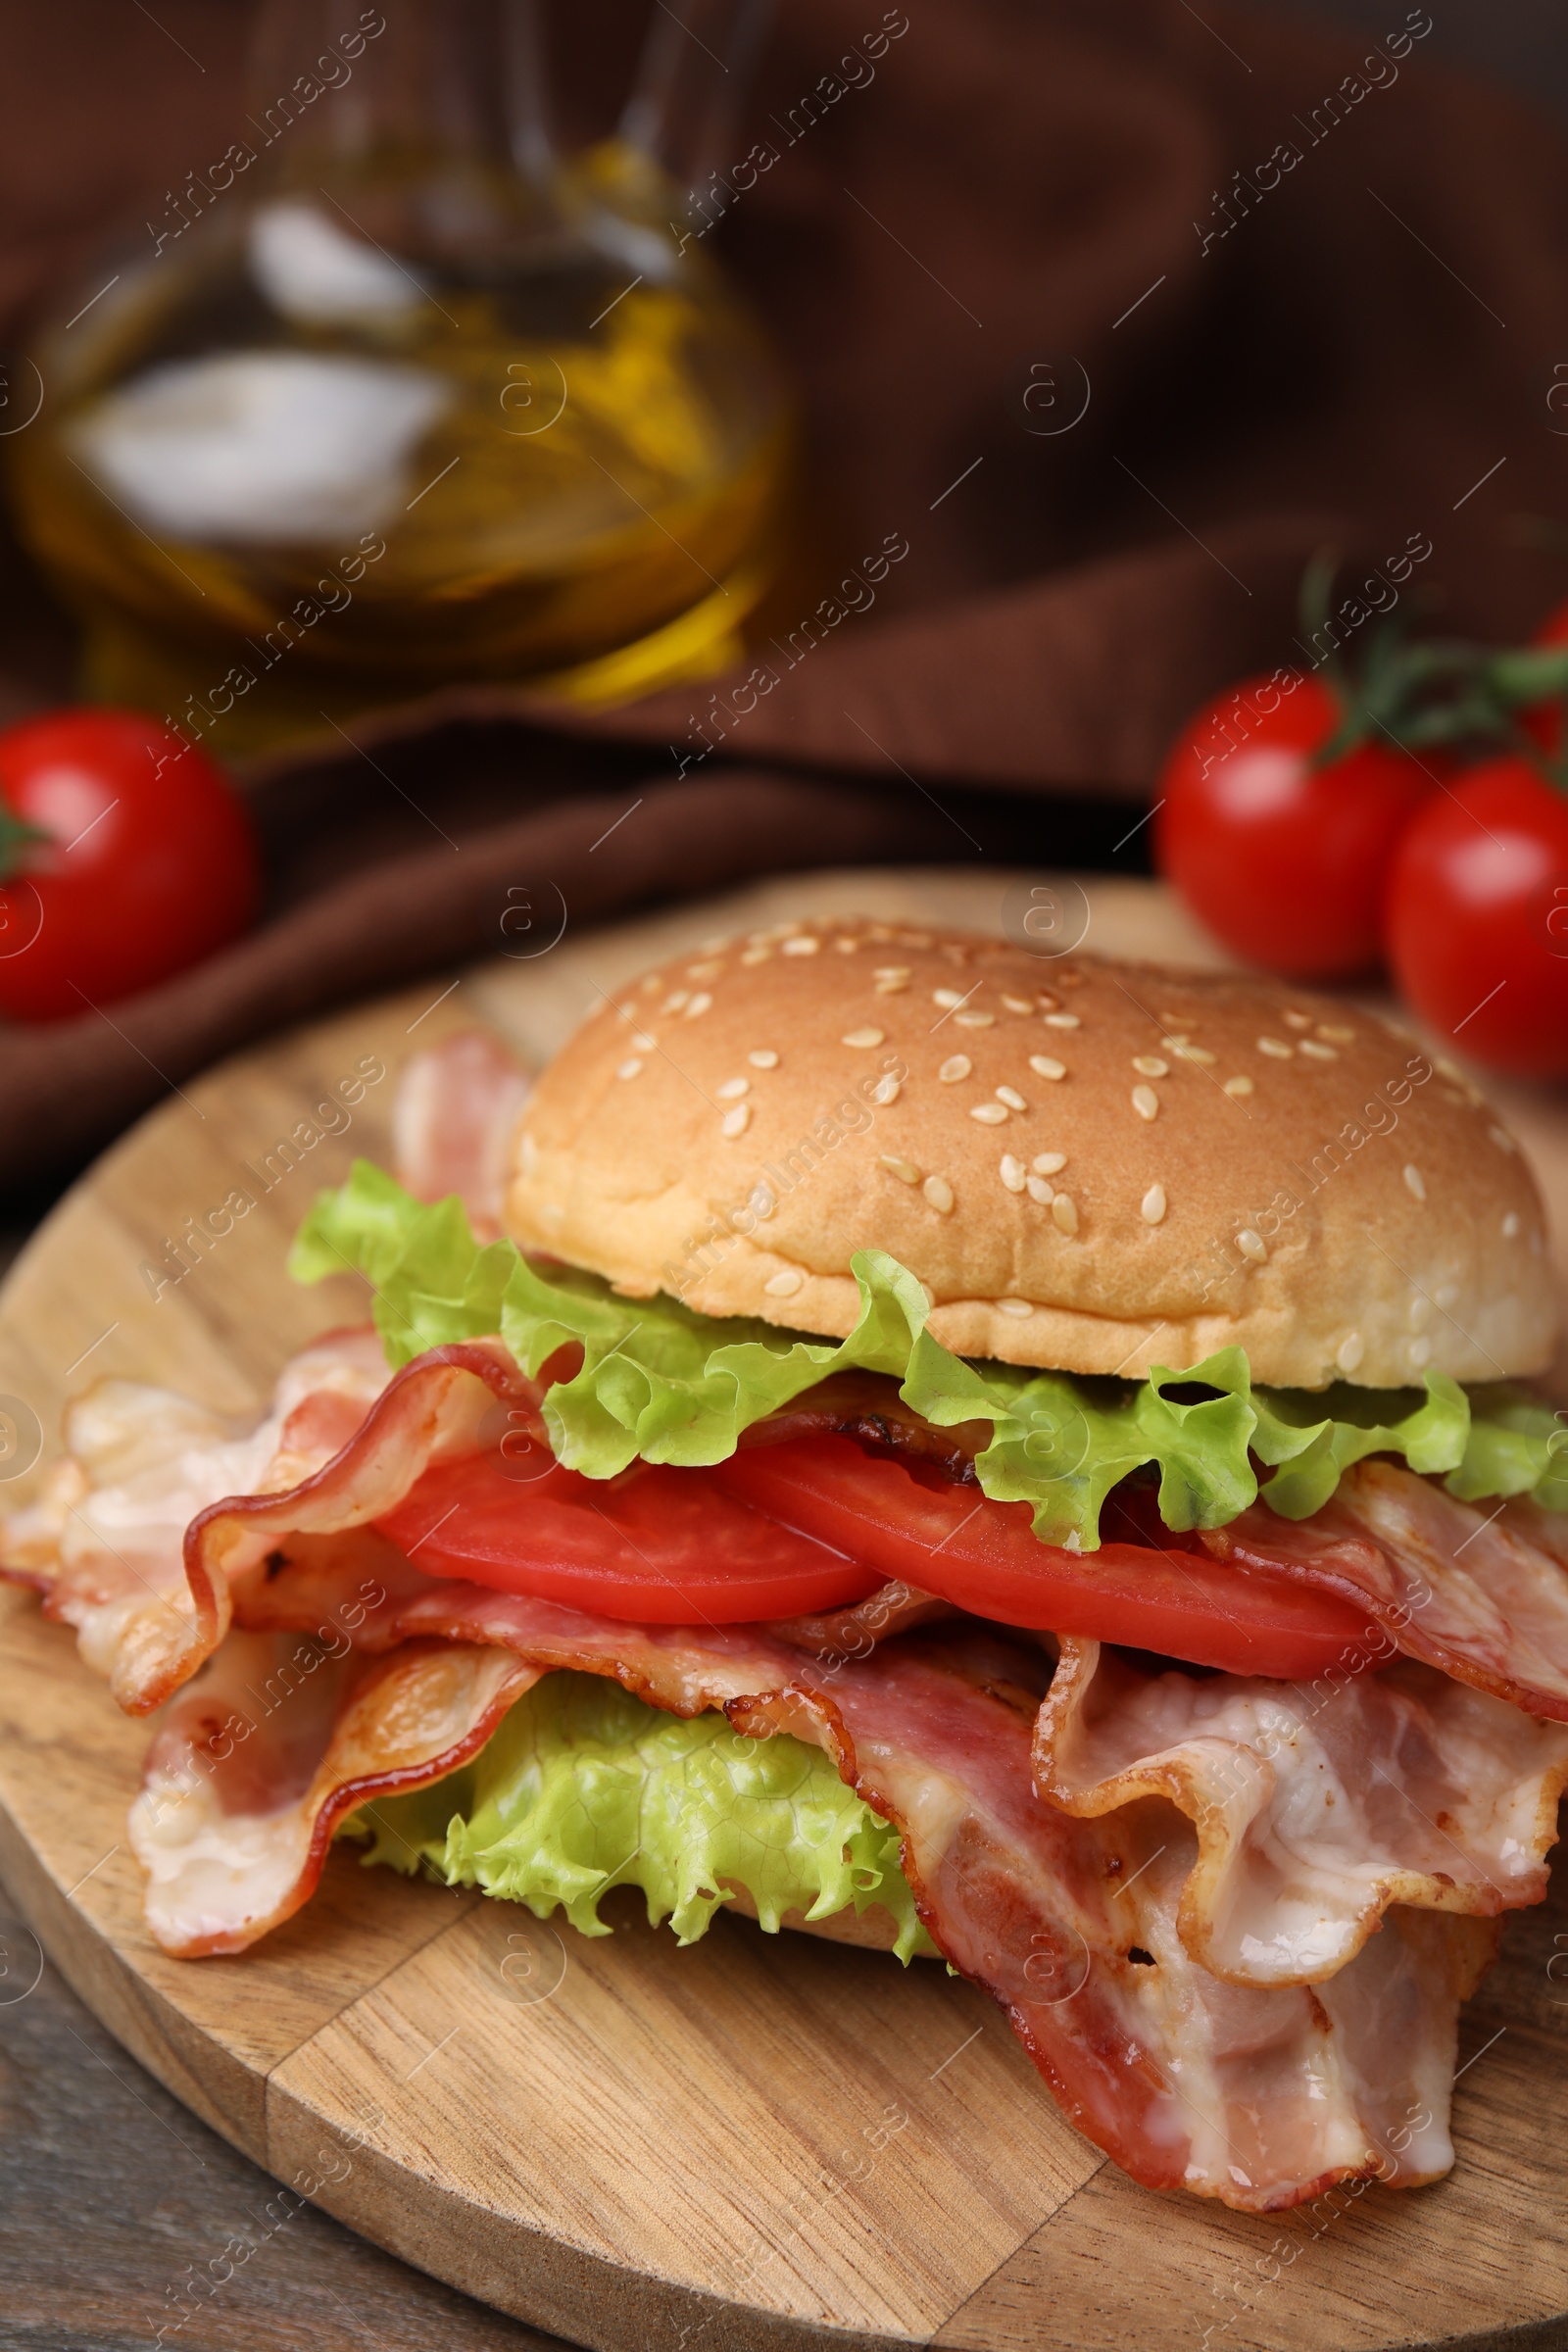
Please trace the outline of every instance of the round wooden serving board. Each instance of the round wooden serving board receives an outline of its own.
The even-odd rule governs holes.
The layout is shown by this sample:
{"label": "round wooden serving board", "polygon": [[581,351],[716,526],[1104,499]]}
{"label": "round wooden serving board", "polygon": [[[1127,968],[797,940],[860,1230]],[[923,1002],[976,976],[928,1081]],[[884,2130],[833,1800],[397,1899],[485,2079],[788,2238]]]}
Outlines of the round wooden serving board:
{"label": "round wooden serving board", "polygon": [[[1063,2122],[994,2005],[931,1962],[911,1966],[722,1918],[686,1952],[620,1896],[613,1936],[590,1940],[509,1906],[368,1869],[340,1847],[308,1909],[246,1957],[181,1964],[149,1942],[122,1823],[147,1740],[24,1592],[0,1597],[0,1866],[57,1966],[136,2057],[229,2140],[370,2238],[509,2313],[612,2352],[717,2352],[826,2343],[1147,2352],[1568,2342],[1568,1904],[1513,1918],[1502,1958],[1462,2023],[1453,2176],[1426,2191],[1344,2196],[1266,2221],[1143,2191]],[[365,1312],[357,1283],[299,1292],[283,1278],[284,1248],[316,1186],[341,1178],[355,1150],[383,1156],[397,1065],[450,1028],[483,1018],[537,1064],[597,999],[648,961],[741,924],[848,908],[997,927],[1005,874],[797,877],[578,939],[321,1023],[228,1064],[147,1117],[61,1204],[15,1268],[0,1303],[0,1387],[36,1415],[52,1447],[62,1400],[108,1373],[156,1379],[241,1415],[258,1410],[282,1360],[315,1331]],[[183,1283],[155,1301],[139,1269],[367,1059],[386,1065],[346,1133],[318,1143]],[[1153,886],[1090,880],[1092,946],[1201,963],[1217,956]],[[1568,1104],[1522,1091],[1503,1098],[1554,1199],[1559,1246],[1568,1234]]]}

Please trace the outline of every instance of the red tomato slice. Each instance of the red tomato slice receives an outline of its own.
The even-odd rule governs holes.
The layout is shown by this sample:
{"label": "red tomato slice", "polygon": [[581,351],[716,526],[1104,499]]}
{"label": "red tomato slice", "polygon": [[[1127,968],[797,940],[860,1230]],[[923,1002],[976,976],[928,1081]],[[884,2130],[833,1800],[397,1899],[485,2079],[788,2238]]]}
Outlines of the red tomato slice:
{"label": "red tomato slice", "polygon": [[711,1471],[638,1465],[615,1481],[594,1481],[556,1465],[529,1481],[510,1477],[500,1455],[484,1454],[432,1466],[378,1527],[425,1572],[549,1599],[612,1619],[656,1624],[738,1623],[821,1611],[860,1601],[885,1581],[879,1569],[830,1547],[826,1542],[778,1523],[719,1489]]}
{"label": "red tomato slice", "polygon": [[1005,1624],[1104,1640],[1246,1675],[1308,1681],[1366,1644],[1366,1613],[1338,1594],[1257,1572],[1243,1575],[1202,1553],[1112,1543],[1081,1555],[1043,1543],[1032,1533],[1030,1505],[992,1501],[966,1487],[926,1487],[899,1462],[866,1454],[849,1440],[828,1436],[743,1450],[710,1474],[728,1494],[858,1557],[880,1572]]}
{"label": "red tomato slice", "polygon": [[1001,1623],[1106,1640],[1243,1674],[1309,1680],[1365,1643],[1364,1613],[1336,1593],[1211,1560],[1204,1552],[1115,1543],[1080,1556],[1036,1539],[1027,1504],[994,1502],[966,1487],[926,1487],[900,1463],[867,1454],[846,1438],[817,1437],[747,1449],[713,1469],[640,1468],[613,1482],[591,1481],[557,1466],[528,1482],[510,1477],[498,1455],[482,1455],[432,1467],[379,1526],[424,1572],[543,1597],[624,1622],[726,1624],[794,1616],[856,1603],[895,1577]]}

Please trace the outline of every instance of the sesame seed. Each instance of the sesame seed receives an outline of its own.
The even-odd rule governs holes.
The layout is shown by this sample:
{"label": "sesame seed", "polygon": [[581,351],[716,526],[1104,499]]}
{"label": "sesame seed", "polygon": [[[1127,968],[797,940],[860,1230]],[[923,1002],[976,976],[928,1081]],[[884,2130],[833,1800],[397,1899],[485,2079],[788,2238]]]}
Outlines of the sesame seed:
{"label": "sesame seed", "polygon": [[902,1090],[902,1082],[890,1074],[881,1078],[873,1089],[870,1099],[878,1106],[888,1106],[898,1101]]}
{"label": "sesame seed", "polygon": [[773,951],[769,946],[752,946],[743,951],[739,957],[739,962],[746,966],[756,966],[771,958]]}
{"label": "sesame seed", "polygon": [[1168,1064],[1158,1056],[1151,1055],[1138,1055],[1133,1058],[1132,1065],[1142,1076],[1153,1079],[1168,1076]]}
{"label": "sesame seed", "polygon": [[1004,994],[1001,1001],[1005,1009],[1015,1014],[1024,1015],[1030,1014],[1035,1009],[1029,1000],[1009,994]]}
{"label": "sesame seed", "polygon": [[805,1275],[796,1269],[784,1269],[772,1276],[764,1285],[764,1293],[771,1297],[787,1298],[795,1295],[804,1287]]}
{"label": "sesame seed", "polygon": [[1163,1186],[1156,1182],[1146,1192],[1141,1204],[1141,1214],[1145,1222],[1152,1226],[1158,1225],[1164,1218],[1167,1208],[1167,1197]]}
{"label": "sesame seed", "polygon": [[1041,1205],[1049,1205],[1054,1197],[1054,1189],[1045,1178],[1032,1173],[1026,1180],[1026,1187],[1029,1197]]}
{"label": "sesame seed", "polygon": [[1504,1239],[1512,1240],[1517,1238],[1521,1229],[1521,1221],[1517,1211],[1509,1211],[1503,1216],[1501,1228]]}
{"label": "sesame seed", "polygon": [[1414,1164],[1406,1163],[1403,1169],[1403,1180],[1408,1190],[1417,1200],[1424,1202],[1427,1197],[1427,1188],[1420,1171]]}
{"label": "sesame seed", "polygon": [[835,939],[834,946],[838,953],[851,954],[858,952],[861,944],[858,937],[852,935],[841,935]]}
{"label": "sesame seed", "polygon": [[969,1116],[980,1124],[999,1125],[1005,1122],[1009,1114],[1005,1104],[994,1102],[981,1103],[971,1106]]}
{"label": "sesame seed", "polygon": [[1173,1030],[1168,1034],[1162,1035],[1160,1043],[1168,1051],[1179,1053],[1190,1044],[1189,1033]]}
{"label": "sesame seed", "polygon": [[1424,1369],[1430,1361],[1433,1353],[1433,1344],[1430,1338],[1423,1336],[1411,1340],[1407,1345],[1407,1356],[1411,1369],[1418,1372]]}
{"label": "sesame seed", "polygon": [[939,1007],[951,1010],[962,1004],[964,1001],[962,992],[945,987],[933,990],[931,1000]]}
{"label": "sesame seed", "polygon": [[1027,1110],[1028,1105],[1024,1098],[1014,1089],[1009,1086],[1002,1085],[994,1090],[998,1101],[1012,1110],[1021,1113]]}
{"label": "sesame seed", "polygon": [[701,992],[691,998],[690,1002],[686,1004],[683,1018],[690,1019],[699,1017],[710,1007],[712,1001],[711,996],[706,992]]}
{"label": "sesame seed", "polygon": [[907,991],[909,984],[907,978],[883,978],[876,981],[874,991],[879,996],[887,996]]}
{"label": "sesame seed", "polygon": [[1513,1139],[1506,1130],[1498,1125],[1493,1124],[1488,1131],[1491,1139],[1503,1152],[1511,1154],[1517,1150]]}
{"label": "sesame seed", "polygon": [[1067,1156],[1064,1152],[1054,1151],[1038,1154],[1031,1163],[1035,1173],[1044,1176],[1054,1175],[1065,1167]]}
{"label": "sesame seed", "polygon": [[1348,1045],[1354,1043],[1355,1035],[1353,1029],[1343,1025],[1323,1023],[1318,1025],[1317,1036],[1338,1044]]}
{"label": "sesame seed", "polygon": [[750,1080],[743,1076],[738,1076],[722,1083],[715,1090],[716,1099],[722,1102],[733,1102],[746,1096],[750,1090]]}
{"label": "sesame seed", "polygon": [[907,982],[911,975],[910,967],[900,965],[874,967],[874,977],[878,980],[904,982]]}
{"label": "sesame seed", "polygon": [[945,1059],[938,1072],[939,1078],[944,1083],[956,1083],[967,1078],[972,1072],[972,1063],[967,1055],[956,1054]]}
{"label": "sesame seed", "polygon": [[1056,1009],[1059,1004],[1059,999],[1048,992],[1042,991],[1037,994],[1036,1003],[1042,1012],[1050,1012]]}
{"label": "sesame seed", "polygon": [[718,976],[722,968],[721,962],[709,960],[705,962],[695,963],[686,968],[686,978],[702,983],[710,982]]}
{"label": "sesame seed", "polygon": [[1075,1203],[1068,1195],[1057,1193],[1052,1203],[1052,1215],[1057,1229],[1065,1235],[1075,1235],[1079,1228],[1079,1214]]}
{"label": "sesame seed", "polygon": [[778,1066],[779,1056],[776,1051],[769,1049],[758,1049],[750,1051],[747,1058],[753,1067],[764,1070],[770,1070]]}
{"label": "sesame seed", "polygon": [[897,1155],[885,1154],[880,1157],[879,1164],[906,1184],[912,1185],[919,1182],[919,1170],[906,1159]]}
{"label": "sesame seed", "polygon": [[1183,1041],[1181,1045],[1171,1048],[1179,1058],[1194,1064],[1207,1067],[1213,1065],[1217,1056],[1208,1049]]}
{"label": "sesame seed", "polygon": [[1131,1102],[1137,1114],[1146,1121],[1152,1121],[1158,1115],[1159,1100],[1152,1087],[1146,1084],[1141,1084],[1132,1090]]}
{"label": "sesame seed", "polygon": [[956,1025],[967,1028],[984,1028],[994,1025],[995,1015],[988,1010],[981,1010],[970,1007],[955,1012],[954,1017]]}
{"label": "sesame seed", "polygon": [[1250,1075],[1242,1074],[1229,1078],[1223,1082],[1223,1091],[1234,1099],[1250,1096],[1254,1092],[1254,1081]]}
{"label": "sesame seed", "polygon": [[1334,1360],[1337,1368],[1348,1377],[1357,1369],[1364,1357],[1365,1344],[1360,1332],[1351,1331],[1340,1344],[1336,1351]]}
{"label": "sesame seed", "polygon": [[845,1034],[841,1041],[847,1047],[855,1049],[870,1049],[883,1044],[885,1034],[882,1029],[872,1026],[864,1026]]}
{"label": "sesame seed", "polygon": [[640,1074],[645,1065],[642,1059],[634,1055],[627,1058],[619,1064],[616,1075],[620,1080],[629,1081]]}
{"label": "sesame seed", "polygon": [[643,1032],[638,1032],[633,1035],[631,1042],[635,1050],[640,1053],[647,1053],[657,1049],[657,1039]]}
{"label": "sesame seed", "polygon": [[1003,1185],[1011,1193],[1020,1194],[1024,1191],[1026,1183],[1026,1172],[1023,1164],[1014,1154],[1004,1153],[999,1163]]}
{"label": "sesame seed", "polygon": [[1312,1019],[1310,1015],[1296,1009],[1286,1009],[1283,1014],[1284,1021],[1295,1030],[1303,1031],[1312,1028]]}
{"label": "sesame seed", "polygon": [[940,1213],[946,1214],[951,1212],[954,1206],[954,1195],[950,1184],[938,1174],[926,1178],[922,1187],[923,1196],[928,1204]]}
{"label": "sesame seed", "polygon": [[1302,1055],[1321,1062],[1332,1062],[1338,1059],[1338,1053],[1335,1047],[1307,1038],[1301,1038],[1298,1049]]}
{"label": "sesame seed", "polygon": [[691,1001],[690,992],[682,990],[673,993],[667,998],[662,1009],[666,1013],[680,1012]]}
{"label": "sesame seed", "polygon": [[1080,1016],[1067,1012],[1049,1012],[1044,1015],[1044,1024],[1058,1029],[1075,1029],[1081,1026]]}
{"label": "sesame seed", "polygon": [[726,1140],[735,1140],[744,1133],[751,1119],[751,1104],[741,1102],[724,1113],[720,1123],[721,1133]]}
{"label": "sesame seed", "polygon": [[783,943],[782,953],[788,956],[804,956],[819,953],[820,941],[815,935],[804,935],[786,939]]}
{"label": "sesame seed", "polygon": [[1267,1255],[1266,1248],[1260,1236],[1253,1229],[1244,1229],[1236,1235],[1237,1246],[1241,1252],[1252,1262],[1257,1263],[1265,1262]]}
{"label": "sesame seed", "polygon": [[1059,1081],[1067,1075],[1066,1066],[1054,1057],[1037,1054],[1029,1056],[1029,1066],[1037,1075],[1052,1081]]}
{"label": "sesame seed", "polygon": [[1006,1315],[1017,1318],[1027,1318],[1036,1310],[1030,1301],[1015,1298],[1005,1298],[996,1301],[999,1310]]}
{"label": "sesame seed", "polygon": [[1290,1043],[1268,1036],[1261,1036],[1256,1041],[1258,1051],[1273,1058],[1284,1059],[1293,1057],[1295,1049]]}

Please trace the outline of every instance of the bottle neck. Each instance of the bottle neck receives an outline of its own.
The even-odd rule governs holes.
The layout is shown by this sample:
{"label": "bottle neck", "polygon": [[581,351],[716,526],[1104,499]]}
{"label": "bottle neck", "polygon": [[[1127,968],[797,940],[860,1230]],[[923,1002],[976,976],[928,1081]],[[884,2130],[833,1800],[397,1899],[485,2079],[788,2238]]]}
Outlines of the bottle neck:
{"label": "bottle neck", "polygon": [[269,0],[259,19],[250,73],[250,120],[268,141],[269,177],[274,192],[324,193],[358,210],[356,197],[369,206],[367,232],[399,250],[468,252],[523,227],[546,228],[554,220],[553,172],[534,0]]}

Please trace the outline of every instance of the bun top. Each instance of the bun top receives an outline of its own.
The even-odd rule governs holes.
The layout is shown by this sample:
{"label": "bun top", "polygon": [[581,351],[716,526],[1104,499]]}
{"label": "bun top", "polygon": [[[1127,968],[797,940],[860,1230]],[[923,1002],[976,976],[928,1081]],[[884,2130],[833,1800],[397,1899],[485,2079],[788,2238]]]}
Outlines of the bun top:
{"label": "bun top", "polygon": [[1258,1381],[1275,1386],[1404,1386],[1433,1366],[1469,1382],[1531,1374],[1550,1359],[1556,1321],[1540,1197],[1515,1143],[1466,1076],[1374,1016],[1281,983],[1074,956],[1050,960],[991,938],[848,919],[773,926],[654,970],[594,1013],[541,1077],[521,1124],[506,1220],[519,1244],[599,1272],[631,1296],[669,1292],[708,1315],[754,1315],[796,1330],[842,1336],[858,1315],[852,1254],[880,1247],[912,1270],[933,1299],[932,1334],[958,1353],[1084,1373],[1137,1374],[1241,1343]]}

